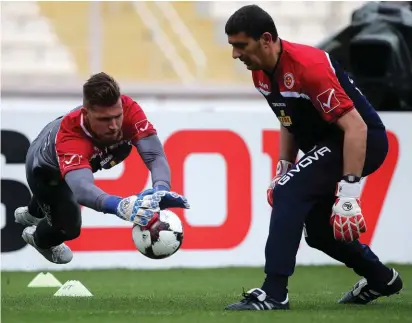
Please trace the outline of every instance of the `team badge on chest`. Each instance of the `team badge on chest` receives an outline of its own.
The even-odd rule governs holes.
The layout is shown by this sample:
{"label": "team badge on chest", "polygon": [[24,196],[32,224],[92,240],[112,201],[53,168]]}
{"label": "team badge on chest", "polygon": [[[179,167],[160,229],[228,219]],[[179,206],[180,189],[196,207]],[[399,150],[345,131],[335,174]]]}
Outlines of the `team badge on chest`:
{"label": "team badge on chest", "polygon": [[291,89],[294,85],[294,78],[292,74],[293,73],[286,73],[284,76],[284,84],[287,89]]}

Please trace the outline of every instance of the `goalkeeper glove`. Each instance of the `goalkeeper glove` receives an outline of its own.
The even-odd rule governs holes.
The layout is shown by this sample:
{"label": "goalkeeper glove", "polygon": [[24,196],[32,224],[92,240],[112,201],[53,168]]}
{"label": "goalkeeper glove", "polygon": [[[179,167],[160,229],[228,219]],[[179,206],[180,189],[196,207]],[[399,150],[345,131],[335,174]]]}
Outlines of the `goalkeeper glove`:
{"label": "goalkeeper glove", "polygon": [[366,232],[366,224],[361,210],[360,203],[361,184],[360,179],[352,175],[347,175],[337,184],[337,198],[333,207],[330,222],[333,228],[334,237],[336,240],[349,243],[358,239],[362,233]]}
{"label": "goalkeeper glove", "polygon": [[152,195],[155,196],[157,200],[158,198],[159,200],[159,204],[160,210],[163,210],[169,208],[179,208],[190,209],[190,205],[185,197],[175,192],[171,192],[163,190],[159,190],[161,191],[157,191]]}
{"label": "goalkeeper glove", "polygon": [[273,207],[273,191],[275,186],[281,177],[287,173],[293,166],[293,163],[290,162],[285,160],[279,160],[277,164],[276,173],[269,186],[267,189],[267,200],[269,204],[269,205]]}
{"label": "goalkeeper glove", "polygon": [[169,188],[163,185],[156,185],[153,189],[149,189],[142,192],[137,196],[143,196],[147,194],[153,194],[154,198],[159,201],[160,211],[168,208],[182,208],[189,209],[190,205],[185,197],[175,192],[171,192]]}
{"label": "goalkeeper glove", "polygon": [[133,195],[133,196],[128,197],[120,200],[116,210],[116,215],[120,218],[124,220],[129,221],[140,226],[146,226],[156,213],[160,211],[159,203],[160,199],[156,196],[152,195],[138,196]]}

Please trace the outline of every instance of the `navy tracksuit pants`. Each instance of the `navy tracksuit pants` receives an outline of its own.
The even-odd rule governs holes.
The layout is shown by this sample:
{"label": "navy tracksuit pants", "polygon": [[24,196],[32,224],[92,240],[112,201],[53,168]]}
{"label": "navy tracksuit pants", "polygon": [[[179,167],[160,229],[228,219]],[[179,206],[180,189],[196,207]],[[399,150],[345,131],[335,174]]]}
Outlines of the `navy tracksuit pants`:
{"label": "navy tracksuit pants", "polygon": [[[280,179],[274,190],[274,202],[271,217],[269,233],[265,250],[266,262],[265,266],[266,280],[262,288],[270,295],[281,302],[286,297],[288,277],[292,275],[294,271],[297,252],[304,227],[306,240],[308,245],[321,251],[351,268],[359,275],[377,283],[392,275],[390,269],[383,265],[369,247],[357,241],[350,243],[339,242],[334,239],[332,227],[329,223],[332,207],[336,199],[335,194],[337,183],[341,180],[343,168],[343,140],[336,139],[322,142],[302,157],[297,165],[286,175]],[[385,160],[388,150],[388,142],[385,130],[368,130],[367,149],[363,177],[375,172]]]}

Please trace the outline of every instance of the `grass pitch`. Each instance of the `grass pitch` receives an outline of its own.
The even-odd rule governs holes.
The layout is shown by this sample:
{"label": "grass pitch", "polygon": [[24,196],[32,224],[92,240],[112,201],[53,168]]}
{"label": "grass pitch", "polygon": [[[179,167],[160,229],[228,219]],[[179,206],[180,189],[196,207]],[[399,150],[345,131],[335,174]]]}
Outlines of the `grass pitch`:
{"label": "grass pitch", "polygon": [[344,267],[331,266],[319,267],[297,267],[294,276],[290,279],[289,294],[292,309],[288,311],[227,312],[223,310],[225,305],[239,300],[243,287],[247,290],[253,287],[260,287],[264,276],[262,268],[236,268],[191,270],[187,269],[159,270],[153,271],[133,270],[68,271],[52,273],[63,283],[69,280],[79,280],[93,293],[94,297],[86,298],[52,297],[57,288],[27,288],[28,284],[37,273],[3,272],[2,277],[1,314],[3,323],[68,322],[78,323],[135,322],[147,323],[156,322],[172,323],[177,322],[223,323],[308,322],[342,323],[359,322],[369,323],[412,322],[412,266],[396,266],[404,281],[404,288],[400,295],[380,299],[376,302],[365,306],[338,305],[336,300],[357,281],[358,277],[350,270]]}

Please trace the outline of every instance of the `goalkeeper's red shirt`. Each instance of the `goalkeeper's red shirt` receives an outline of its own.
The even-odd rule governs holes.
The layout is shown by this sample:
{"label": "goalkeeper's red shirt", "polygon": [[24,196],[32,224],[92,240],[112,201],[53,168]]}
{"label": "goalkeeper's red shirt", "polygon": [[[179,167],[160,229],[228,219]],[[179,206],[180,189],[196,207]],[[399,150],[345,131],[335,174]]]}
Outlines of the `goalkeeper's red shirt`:
{"label": "goalkeeper's red shirt", "polygon": [[63,178],[68,171],[84,168],[88,168],[95,172],[101,169],[108,169],[123,161],[130,153],[134,143],[140,139],[156,133],[156,130],[147,118],[141,107],[131,98],[125,95],[121,96],[124,117],[122,127],[123,136],[120,141],[109,146],[101,146],[93,140],[92,136],[85,126],[80,107],[57,119],[48,124],[42,131],[36,139],[36,143],[32,143],[38,147],[37,157],[37,166],[41,166],[41,168],[50,170],[51,178]]}
{"label": "goalkeeper's red shirt", "polygon": [[380,118],[372,106],[341,67],[324,51],[313,47],[281,40],[282,50],[278,62],[271,75],[261,70],[252,72],[253,81],[256,88],[265,98],[282,125],[292,133],[302,151],[307,152],[323,140],[333,137],[342,138],[343,133],[336,123],[338,119],[353,109],[357,109],[369,128],[376,128],[385,129]]}

